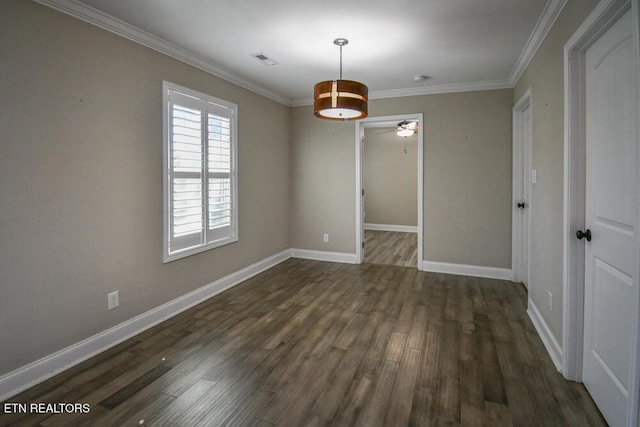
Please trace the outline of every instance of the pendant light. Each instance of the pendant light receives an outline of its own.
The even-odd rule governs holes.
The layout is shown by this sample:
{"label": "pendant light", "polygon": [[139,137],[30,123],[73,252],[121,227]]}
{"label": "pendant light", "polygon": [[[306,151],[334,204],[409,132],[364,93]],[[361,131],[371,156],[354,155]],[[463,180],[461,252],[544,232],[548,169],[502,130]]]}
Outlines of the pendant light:
{"label": "pendant light", "polygon": [[340,47],[340,78],[337,80],[330,80],[317,83],[314,87],[314,114],[317,118],[332,120],[355,120],[365,118],[367,114],[368,89],[366,85],[356,81],[346,80],[342,80],[342,47],[348,43],[348,40],[343,38],[334,39],[334,44]]}

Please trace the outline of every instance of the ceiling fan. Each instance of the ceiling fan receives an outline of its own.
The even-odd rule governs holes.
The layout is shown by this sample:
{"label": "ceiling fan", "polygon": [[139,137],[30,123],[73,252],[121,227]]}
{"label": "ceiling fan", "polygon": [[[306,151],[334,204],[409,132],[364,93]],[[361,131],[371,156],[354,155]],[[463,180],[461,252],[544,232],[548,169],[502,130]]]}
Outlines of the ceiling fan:
{"label": "ceiling fan", "polygon": [[378,133],[378,134],[382,134],[392,132],[396,132],[398,136],[405,137],[412,136],[418,132],[418,122],[414,121],[403,120],[403,121],[398,122],[396,128]]}
{"label": "ceiling fan", "polygon": [[418,131],[418,121],[413,121],[405,120],[398,122],[395,128],[377,133],[379,134],[383,134],[392,132],[396,132],[397,136],[403,137],[404,142],[404,146],[403,150],[404,154],[407,154],[407,137],[415,135]]}

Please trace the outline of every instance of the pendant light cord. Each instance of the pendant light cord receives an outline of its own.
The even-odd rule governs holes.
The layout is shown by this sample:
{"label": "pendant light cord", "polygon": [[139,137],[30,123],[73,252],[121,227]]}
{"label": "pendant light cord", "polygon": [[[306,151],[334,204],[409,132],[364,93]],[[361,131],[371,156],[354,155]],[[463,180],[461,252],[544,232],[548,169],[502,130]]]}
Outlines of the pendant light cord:
{"label": "pendant light cord", "polygon": [[343,44],[339,45],[340,51],[340,80],[342,80],[342,52]]}

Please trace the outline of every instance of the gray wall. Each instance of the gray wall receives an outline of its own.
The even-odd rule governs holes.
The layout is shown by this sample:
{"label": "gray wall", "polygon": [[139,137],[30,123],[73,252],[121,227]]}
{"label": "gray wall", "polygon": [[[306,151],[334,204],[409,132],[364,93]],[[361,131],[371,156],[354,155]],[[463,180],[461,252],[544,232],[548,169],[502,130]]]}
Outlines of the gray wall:
{"label": "gray wall", "polygon": [[[514,90],[514,103],[518,101],[530,86],[532,93],[532,167],[537,170],[537,184],[532,186],[530,212],[531,230],[530,273],[529,296],[536,306],[558,342],[562,343],[563,271],[563,238],[564,110],[564,65],[563,46],[596,5],[597,0],[569,0],[564,9],[530,64],[518,82]],[[553,295],[553,312],[548,309],[548,291]]]}
{"label": "gray wall", "polygon": [[[323,120],[315,118],[311,107],[291,108],[291,158],[290,203],[291,224],[290,235],[292,248],[354,253],[355,229],[355,123]],[[323,243],[323,233],[329,234],[329,243]]]}
{"label": "gray wall", "polygon": [[365,189],[365,223],[394,225],[417,226],[417,186],[418,138],[417,134],[406,138],[400,137],[396,134],[395,129],[377,128],[365,129],[363,161],[363,185]]}
{"label": "gray wall", "polygon": [[[513,103],[513,90],[499,90],[419,96],[369,101],[369,117],[417,113],[425,113],[424,182],[424,260],[502,268],[511,268],[511,110]],[[316,120],[310,107],[293,108],[291,125],[292,181],[291,187],[292,219],[291,239],[293,248],[355,253],[355,124]],[[322,244],[322,234],[327,232],[341,236],[338,241]]]}
{"label": "gray wall", "polygon": [[[75,343],[289,247],[289,112],[288,108],[108,32],[29,1],[1,1],[0,6],[0,187],[0,368],[2,374]],[[163,79],[239,104],[239,242],[162,265],[162,84]],[[107,312],[107,293],[119,288],[121,307]]]}

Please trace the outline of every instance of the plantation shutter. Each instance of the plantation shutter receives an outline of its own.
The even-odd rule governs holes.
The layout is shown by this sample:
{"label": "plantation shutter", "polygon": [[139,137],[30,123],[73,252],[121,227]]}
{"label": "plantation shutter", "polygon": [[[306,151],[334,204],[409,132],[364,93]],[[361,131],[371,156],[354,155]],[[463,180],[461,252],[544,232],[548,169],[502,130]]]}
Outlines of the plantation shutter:
{"label": "plantation shutter", "polygon": [[207,118],[207,184],[207,239],[208,243],[233,236],[232,219],[232,164],[232,156],[236,153],[232,153],[231,134],[232,130],[233,110],[223,106],[207,102],[206,106]]}
{"label": "plantation shutter", "polygon": [[168,254],[234,237],[233,217],[234,195],[232,188],[233,167],[232,132],[233,109],[171,90],[169,90],[169,165],[169,231]]}

